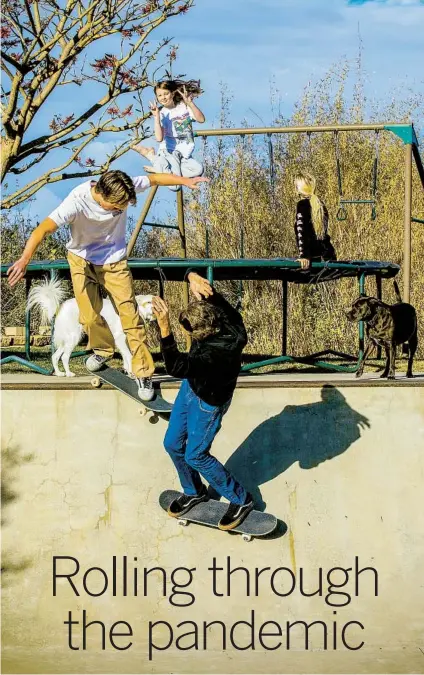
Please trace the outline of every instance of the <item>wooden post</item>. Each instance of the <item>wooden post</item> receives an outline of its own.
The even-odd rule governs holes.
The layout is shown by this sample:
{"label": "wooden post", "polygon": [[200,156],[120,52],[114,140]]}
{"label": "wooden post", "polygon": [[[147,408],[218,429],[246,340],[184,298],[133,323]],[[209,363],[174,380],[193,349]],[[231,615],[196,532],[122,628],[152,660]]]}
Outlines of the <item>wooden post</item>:
{"label": "wooden post", "polygon": [[[177,191],[176,195],[177,201],[177,218],[180,240],[181,254],[183,258],[187,258],[186,238],[185,231],[184,206],[182,186],[181,189]],[[183,306],[187,308],[189,301],[189,286],[187,282],[183,282],[182,296]],[[186,335],[186,340],[187,350],[189,350],[191,346],[191,339],[189,335]]]}
{"label": "wooden post", "polygon": [[153,186],[150,190],[149,194],[144,205],[143,209],[137,222],[127,247],[127,257],[130,257],[134,248],[136,241],[141,230],[150,208],[156,193],[158,186]]}

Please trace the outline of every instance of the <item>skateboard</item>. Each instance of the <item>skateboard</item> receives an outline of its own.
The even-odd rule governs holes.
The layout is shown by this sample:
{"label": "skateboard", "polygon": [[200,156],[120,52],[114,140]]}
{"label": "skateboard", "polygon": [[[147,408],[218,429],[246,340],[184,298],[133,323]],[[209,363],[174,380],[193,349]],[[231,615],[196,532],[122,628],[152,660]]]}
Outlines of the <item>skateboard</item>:
{"label": "skateboard", "polygon": [[150,401],[144,401],[138,395],[138,389],[136,381],[121,371],[117,369],[106,366],[102,366],[99,370],[94,372],[87,369],[92,376],[91,385],[95,388],[100,388],[103,383],[107,383],[128,396],[143,406],[139,412],[143,415],[150,413],[150,422],[156,417],[160,416],[168,419],[172,409],[172,404],[167,401],[162,397],[160,387],[155,387],[155,397]]}
{"label": "skateboard", "polygon": [[[191,509],[176,519],[179,525],[186,526],[191,522],[210,527],[218,528],[218,523],[228,508],[228,504],[210,498],[208,501],[198,503]],[[277,519],[274,515],[252,510],[242,522],[240,525],[233,529],[227,531],[241,534],[244,541],[248,542],[257,537],[263,537],[273,532],[276,528],[278,523]],[[173,490],[166,490],[160,494],[159,501],[160,506],[166,511],[173,500],[179,497],[183,493]]]}

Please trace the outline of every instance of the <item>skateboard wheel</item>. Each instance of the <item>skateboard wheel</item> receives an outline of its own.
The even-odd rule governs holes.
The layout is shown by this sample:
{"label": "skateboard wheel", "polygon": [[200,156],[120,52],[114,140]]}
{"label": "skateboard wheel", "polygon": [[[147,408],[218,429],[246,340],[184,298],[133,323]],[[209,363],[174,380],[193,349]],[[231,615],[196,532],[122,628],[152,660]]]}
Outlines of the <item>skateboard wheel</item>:
{"label": "skateboard wheel", "polygon": [[155,411],[150,411],[150,416],[149,414],[148,420],[150,424],[157,424],[159,420],[159,418]]}
{"label": "skateboard wheel", "polygon": [[243,534],[242,537],[243,541],[248,542],[250,542],[251,541],[253,537],[252,536],[247,534]]}
{"label": "skateboard wheel", "polygon": [[102,385],[101,379],[99,377],[95,377],[91,379],[91,383],[92,387],[96,388],[100,388]]}
{"label": "skateboard wheel", "polygon": [[143,407],[139,409],[139,413],[141,416],[145,416],[147,413],[147,409]]}
{"label": "skateboard wheel", "polygon": [[178,522],[179,525],[184,527],[188,525],[188,521],[184,519],[179,519]]}

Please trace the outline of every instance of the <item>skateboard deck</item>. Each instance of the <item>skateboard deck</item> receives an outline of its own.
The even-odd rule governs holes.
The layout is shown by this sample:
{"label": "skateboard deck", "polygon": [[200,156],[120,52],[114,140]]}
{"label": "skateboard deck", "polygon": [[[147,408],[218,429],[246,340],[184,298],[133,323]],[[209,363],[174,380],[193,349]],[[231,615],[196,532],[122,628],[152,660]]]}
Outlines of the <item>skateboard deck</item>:
{"label": "skateboard deck", "polygon": [[[228,508],[228,503],[221,502],[210,498],[208,501],[198,503],[191,509],[181,516],[175,519],[181,525],[187,525],[191,522],[210,527],[218,528],[218,523]],[[276,529],[278,521],[274,515],[253,510],[247,516],[239,526],[229,531],[242,534],[245,541],[249,541],[256,537],[262,537],[271,533]],[[166,490],[159,495],[159,505],[166,511],[173,500],[179,497],[183,493],[173,490]]]}
{"label": "skateboard deck", "polygon": [[122,392],[143,406],[145,410],[165,416],[169,416],[172,410],[172,404],[167,401],[162,397],[159,385],[155,387],[155,397],[150,401],[144,401],[138,395],[137,382],[124,373],[117,369],[106,366],[102,366],[99,370],[94,372],[87,370],[92,376],[91,383],[93,387],[100,387],[104,381]]}

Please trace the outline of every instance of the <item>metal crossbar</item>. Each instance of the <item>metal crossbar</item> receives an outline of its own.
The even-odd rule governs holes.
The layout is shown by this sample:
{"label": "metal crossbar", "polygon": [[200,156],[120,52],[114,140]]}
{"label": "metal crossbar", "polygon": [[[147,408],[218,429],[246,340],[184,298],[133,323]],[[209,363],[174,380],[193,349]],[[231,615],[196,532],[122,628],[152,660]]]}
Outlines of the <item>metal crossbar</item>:
{"label": "metal crossbar", "polygon": [[[359,351],[358,362],[356,357],[331,350],[300,357],[286,354],[287,342],[287,285],[289,281],[302,284],[318,283],[343,277],[357,278],[359,283],[359,293],[364,292],[366,277],[373,276],[379,282],[382,278],[391,279],[399,273],[400,267],[396,264],[377,261],[312,262],[310,270],[301,270],[300,263],[291,258],[275,259],[192,259],[161,258],[157,259],[129,259],[129,266],[135,279],[145,279],[158,280],[162,286],[164,281],[183,281],[189,269],[203,269],[211,284],[218,280],[242,279],[251,280],[282,280],[286,291],[283,297],[283,342],[281,355],[243,366],[242,371],[250,371],[267,365],[286,362],[295,362],[343,372],[354,372],[363,353],[364,331],[363,324],[359,323]],[[32,278],[39,278],[47,272],[51,274],[56,271],[63,275],[69,275],[69,266],[66,260],[56,261],[35,261],[30,263],[27,269],[27,291]],[[38,366],[31,357],[30,346],[30,311],[26,311],[26,334],[25,359],[17,355],[8,355],[1,359],[0,364],[16,362],[42,374],[48,375],[53,373]],[[324,361],[320,357],[330,353],[345,359],[357,361],[356,365],[344,366]],[[1,265],[1,276],[5,276],[9,265]],[[89,352],[75,352],[73,356],[81,356]]]}

